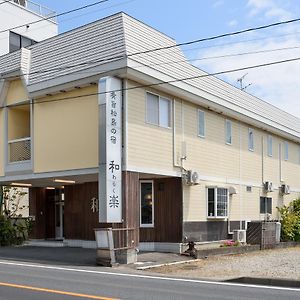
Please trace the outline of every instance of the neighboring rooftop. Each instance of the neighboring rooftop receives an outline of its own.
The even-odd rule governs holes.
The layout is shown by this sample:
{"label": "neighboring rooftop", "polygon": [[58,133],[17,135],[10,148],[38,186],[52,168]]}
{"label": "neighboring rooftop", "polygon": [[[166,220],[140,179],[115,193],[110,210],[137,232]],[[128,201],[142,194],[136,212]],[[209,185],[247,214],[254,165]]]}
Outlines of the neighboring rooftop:
{"label": "neighboring rooftop", "polygon": [[11,2],[13,2],[25,8],[30,11],[35,13],[45,18],[50,18],[51,20],[56,22],[56,12],[46,7],[32,1],[28,0],[14,0]]}

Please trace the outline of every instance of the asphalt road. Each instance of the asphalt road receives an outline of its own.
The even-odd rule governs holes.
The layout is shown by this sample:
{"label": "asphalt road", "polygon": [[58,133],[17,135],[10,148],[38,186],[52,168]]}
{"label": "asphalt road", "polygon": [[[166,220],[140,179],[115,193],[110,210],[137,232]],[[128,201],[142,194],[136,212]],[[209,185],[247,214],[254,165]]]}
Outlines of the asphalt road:
{"label": "asphalt road", "polygon": [[162,277],[155,275],[146,275],[143,273],[126,273],[126,269],[122,268],[113,269],[98,267],[71,267],[48,265],[41,265],[26,263],[0,260],[0,300],[28,300],[43,299],[47,300],[54,299],[101,299],[105,300],[122,299],[173,299],[202,299],[209,300],[213,299],[232,300],[237,299],[241,300],[250,299],[277,300],[282,299],[289,300],[300,299],[300,290],[295,289],[270,287],[239,285],[240,284],[206,282],[198,280]]}

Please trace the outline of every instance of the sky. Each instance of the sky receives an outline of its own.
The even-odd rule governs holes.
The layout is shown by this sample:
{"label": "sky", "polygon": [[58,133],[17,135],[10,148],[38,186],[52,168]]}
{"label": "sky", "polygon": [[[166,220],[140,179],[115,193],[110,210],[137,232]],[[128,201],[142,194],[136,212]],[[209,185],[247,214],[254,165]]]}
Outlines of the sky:
{"label": "sky", "polygon": [[[60,33],[120,11],[123,11],[168,35],[173,38],[179,43],[190,41],[282,21],[300,18],[300,1],[295,0],[161,0],[109,0],[104,3],[82,11],[58,18]],[[300,57],[300,21],[268,29],[190,45],[182,48],[187,58],[198,67],[207,72],[211,73]],[[286,111],[300,118],[300,61],[287,63],[224,74],[220,78],[235,86],[240,87],[239,78],[243,77],[242,83],[245,91]],[[96,2],[96,0],[66,0],[62,1],[54,0],[35,0],[35,1],[52,9],[59,13],[88,4]]]}

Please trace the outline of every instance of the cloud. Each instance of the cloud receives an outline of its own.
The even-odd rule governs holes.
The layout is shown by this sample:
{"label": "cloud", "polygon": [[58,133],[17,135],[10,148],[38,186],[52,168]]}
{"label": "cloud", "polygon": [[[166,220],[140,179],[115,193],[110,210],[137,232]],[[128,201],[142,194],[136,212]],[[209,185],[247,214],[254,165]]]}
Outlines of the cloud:
{"label": "cloud", "polygon": [[[256,16],[261,14],[262,15],[267,18],[277,18],[282,21],[282,20],[286,20],[292,18],[292,14],[288,9],[284,8],[283,9],[283,4],[278,0],[248,0],[247,5],[250,9],[249,16],[252,17]],[[285,4],[286,6],[287,4],[287,0]]]}
{"label": "cloud", "polygon": [[[244,80],[244,85],[252,84],[245,90],[251,94],[260,98],[300,118],[300,96],[299,92],[300,70],[300,61],[295,61],[266,67],[262,67],[223,75],[222,79],[238,87],[237,79],[248,73]],[[198,54],[198,58],[202,58],[214,56],[222,56],[230,54],[237,54],[241,53],[291,47],[300,47],[300,24],[296,23],[277,27],[273,27],[271,31],[257,31],[247,35],[239,36],[238,41],[245,40],[244,42],[237,42],[237,37],[232,37],[228,40],[218,40],[219,46],[203,49]],[[299,49],[285,50],[243,55],[221,58],[207,59],[198,61],[196,65],[209,73],[240,68],[298,57],[300,52]],[[265,16],[267,8],[274,4],[274,1],[268,0],[249,0],[248,5],[255,5]],[[273,6],[274,10],[268,10],[269,16],[277,19],[282,17],[285,9],[277,7],[278,13]]]}
{"label": "cloud", "polygon": [[213,3],[213,8],[216,8],[221,6],[225,3],[224,2],[223,0],[220,0]]}
{"label": "cloud", "polygon": [[237,25],[238,24],[237,20],[233,19],[235,20],[232,20],[227,24],[231,27],[233,27]]}

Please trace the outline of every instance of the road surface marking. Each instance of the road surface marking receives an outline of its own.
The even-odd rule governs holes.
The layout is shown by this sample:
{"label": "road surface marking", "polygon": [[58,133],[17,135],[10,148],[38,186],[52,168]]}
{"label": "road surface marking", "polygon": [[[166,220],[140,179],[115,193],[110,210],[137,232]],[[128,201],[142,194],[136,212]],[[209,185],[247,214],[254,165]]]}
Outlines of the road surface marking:
{"label": "road surface marking", "polygon": [[109,298],[100,296],[96,296],[92,295],[70,292],[55,290],[30,286],[13,284],[9,283],[0,282],[0,286],[16,288],[21,289],[25,289],[35,291],[50,293],[57,294],[65,295],[69,296],[85,298],[89,299],[108,300],[118,300],[114,298]]}
{"label": "road surface marking", "polygon": [[108,272],[104,271],[99,271],[83,269],[69,268],[64,267],[52,266],[37,264],[33,264],[21,263],[9,261],[1,260],[0,264],[5,265],[19,266],[31,268],[49,269],[52,270],[73,272],[84,273],[96,274],[114,276],[125,277],[140,278],[145,279],[162,280],[180,282],[196,283],[201,284],[214,285],[227,286],[244,287],[249,288],[268,289],[288,291],[295,291],[300,292],[300,288],[290,288],[286,287],[270,286],[249,284],[233,283],[225,282],[209,281],[193,279],[176,278],[146,275],[133,274],[121,273]]}

